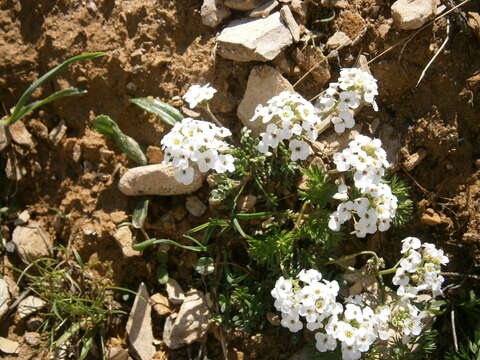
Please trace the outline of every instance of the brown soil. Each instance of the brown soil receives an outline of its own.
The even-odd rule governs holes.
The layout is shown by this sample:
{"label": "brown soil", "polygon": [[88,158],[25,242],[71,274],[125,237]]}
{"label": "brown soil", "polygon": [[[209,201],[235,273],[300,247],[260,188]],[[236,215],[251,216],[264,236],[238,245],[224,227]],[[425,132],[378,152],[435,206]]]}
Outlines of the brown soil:
{"label": "brown soil", "polygon": [[[23,121],[38,143],[34,149],[15,146],[16,157],[27,173],[16,185],[16,200],[20,209],[29,208],[32,218],[41,222],[61,245],[70,241],[85,261],[97,262],[99,277],[112,265],[115,284],[134,289],[142,279],[152,289],[161,290],[147,257],[125,260],[112,235],[118,224],[128,219],[136,200],[125,197],[117,189],[118,177],[131,165],[115,146],[88,126],[89,119],[98,114],[109,114],[125,132],[143,145],[158,145],[164,126],[127,102],[131,98],[151,95],[177,106],[182,106],[181,96],[191,84],[211,82],[219,91],[212,108],[229,122],[232,129],[240,128],[235,112],[244,92],[252,63],[235,63],[215,56],[215,31],[202,25],[199,13],[201,0],[161,1],[149,0],[97,1],[96,9],[85,6],[90,1],[52,0],[2,0],[0,6],[0,102],[9,110],[31,82],[64,59],[84,52],[107,51],[106,57],[75,64],[34,95],[39,96],[71,86],[86,87],[88,95],[54,102]],[[418,216],[403,232],[443,243],[448,253],[464,256],[453,261],[452,270],[476,272],[480,263],[480,129],[479,125],[480,43],[453,13],[450,19],[452,29],[447,47],[435,61],[417,88],[416,83],[424,67],[436,52],[446,35],[446,18],[420,32],[405,45],[401,45],[371,63],[370,68],[380,85],[379,112],[364,110],[358,117],[367,122],[374,135],[384,134],[387,126],[393,129],[393,138],[401,143],[403,158],[424,148],[428,156],[409,173],[399,169],[399,175],[412,185],[412,196],[417,205]],[[334,22],[316,26],[328,36],[338,29],[359,40],[353,46],[343,49],[331,64],[334,79],[340,67],[353,66],[359,53],[371,59],[413,33],[396,31],[391,26],[389,5],[384,1],[355,0],[339,13]],[[181,232],[201,222],[185,213],[184,197],[155,199],[149,219],[149,228],[153,235],[179,239]],[[274,328],[263,339],[232,337],[231,343],[248,358],[267,359],[292,350],[287,341],[280,345]],[[171,276],[187,284],[191,279],[195,255],[183,251],[170,257]],[[67,136],[55,147],[45,135],[62,120],[68,125]],[[322,90],[310,75],[299,84],[298,90],[308,98]],[[427,209],[433,209],[443,220],[435,226],[422,224],[420,218]],[[222,356],[215,338],[210,337],[211,356]],[[293,71],[286,75],[294,84],[304,72]],[[169,353],[168,358],[179,359],[187,355],[185,350]],[[23,345],[20,358],[28,358],[31,350]],[[12,326],[9,334],[21,338],[21,331]],[[468,10],[478,12],[480,7],[472,2]],[[61,219],[56,210],[69,215],[67,221]],[[204,201],[208,194],[205,188],[198,193]],[[166,352],[160,350],[156,358],[164,358]]]}

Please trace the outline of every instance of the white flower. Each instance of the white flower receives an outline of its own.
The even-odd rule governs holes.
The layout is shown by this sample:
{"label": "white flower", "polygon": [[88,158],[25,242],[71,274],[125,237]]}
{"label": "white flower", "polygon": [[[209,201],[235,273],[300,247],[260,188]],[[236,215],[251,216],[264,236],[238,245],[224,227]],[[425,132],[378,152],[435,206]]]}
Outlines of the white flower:
{"label": "white flower", "polygon": [[321,352],[331,351],[335,350],[336,346],[337,346],[337,342],[335,338],[326,334],[320,332],[315,334],[316,345],[316,349]]}
{"label": "white flower", "polygon": [[338,186],[337,193],[333,195],[333,198],[339,200],[348,200],[348,189],[347,185],[343,184],[341,184]]}
{"label": "white flower", "polygon": [[339,321],[337,324],[337,329],[334,336],[339,340],[345,344],[349,346],[354,344],[356,340],[356,329],[348,323],[347,323],[343,321]]}
{"label": "white flower", "polygon": [[357,360],[361,358],[361,353],[357,347],[353,345],[347,345],[346,343],[342,343],[342,360]]}
{"label": "white flower", "polygon": [[230,172],[234,172],[235,170],[234,162],[235,160],[233,156],[229,154],[224,154],[226,155],[219,155],[217,161],[215,165],[215,171],[218,173],[223,173],[227,171]]}
{"label": "white flower", "polygon": [[182,98],[188,103],[190,108],[193,109],[198,106],[197,105],[209,100],[213,97],[217,90],[207,84],[203,86],[197,85],[192,85],[185,94]]}
{"label": "white flower", "polygon": [[[215,125],[211,123],[190,118],[184,118],[181,122],[177,122],[170,131],[161,141],[162,148],[165,155],[163,162],[165,164],[172,164],[176,171],[175,179],[180,182],[184,182],[193,181],[193,170],[187,170],[196,164],[201,172],[206,172],[213,168],[219,173],[227,171],[231,172],[235,170],[234,159],[230,154],[223,154],[229,150],[229,146],[222,138],[231,135],[230,130]],[[188,171],[178,171],[179,170],[186,170]]]}
{"label": "white flower", "polygon": [[408,237],[402,240],[402,248],[401,252],[402,254],[407,252],[412,249],[415,250],[420,248],[421,247],[421,243],[419,239],[414,237]]}
{"label": "white flower", "polygon": [[322,278],[322,274],[318,271],[314,269],[310,269],[308,270],[301,270],[297,276],[298,279],[308,284],[311,284],[319,282]]}
{"label": "white flower", "polygon": [[295,333],[299,331],[303,328],[303,324],[299,319],[298,315],[296,316],[289,316],[282,318],[281,323],[282,327],[287,327],[291,332]]}
{"label": "white flower", "polygon": [[397,268],[397,269],[392,281],[393,284],[399,286],[404,286],[408,284],[410,280],[410,279],[406,272],[404,268],[401,267]]}
{"label": "white flower", "polygon": [[315,111],[313,105],[304,99],[298,94],[285,91],[267,101],[267,106],[258,105],[253,116],[252,121],[256,121],[261,119],[263,123],[267,124],[265,132],[260,134],[261,139],[258,147],[259,151],[267,155],[272,155],[267,151],[270,147],[274,149],[278,147],[282,142],[289,141],[289,148],[292,153],[291,157],[293,161],[300,160],[305,160],[311,152],[310,146],[301,139],[305,137],[313,141],[317,139],[318,133],[314,125],[321,122]]}
{"label": "white flower", "polygon": [[345,309],[344,315],[347,320],[355,320],[359,323],[363,322],[363,317],[362,310],[359,306],[352,304],[346,304]]}
{"label": "white flower", "polygon": [[331,214],[329,219],[328,226],[332,231],[339,231],[341,227],[342,223],[340,219],[340,216],[338,212],[335,212]]}
{"label": "white flower", "polygon": [[311,151],[310,147],[306,142],[295,140],[291,140],[289,144],[289,148],[291,151],[291,160],[293,161],[300,160],[304,160],[310,155]]}
{"label": "white flower", "polygon": [[179,182],[183,184],[188,185],[192,183],[193,181],[194,173],[194,169],[190,167],[189,168],[181,169],[176,170],[175,175],[175,179]]}
{"label": "white flower", "polygon": [[[356,92],[352,91],[344,91],[339,94],[340,103],[340,107],[344,110],[349,109],[347,108],[353,109],[357,109],[360,104],[360,100],[361,100]],[[345,107],[341,106],[344,105]]]}

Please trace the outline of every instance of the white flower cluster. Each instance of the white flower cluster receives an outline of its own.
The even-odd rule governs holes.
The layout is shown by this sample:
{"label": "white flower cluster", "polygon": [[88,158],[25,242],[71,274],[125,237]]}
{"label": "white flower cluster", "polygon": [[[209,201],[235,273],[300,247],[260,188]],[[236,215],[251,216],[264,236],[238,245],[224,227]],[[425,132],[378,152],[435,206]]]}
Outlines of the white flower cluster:
{"label": "white flower cluster", "polygon": [[375,111],[378,111],[378,107],[374,99],[378,92],[377,81],[372,75],[367,72],[357,68],[345,68],[340,71],[340,76],[337,82],[330,83],[328,88],[323,95],[317,102],[317,106],[323,118],[330,118],[330,121],[334,124],[334,128],[337,133],[342,133],[347,129],[353,128],[355,124],[353,115],[353,111],[363,104],[368,103],[372,105]]}
{"label": "white flower cluster", "polygon": [[224,153],[229,150],[229,145],[222,139],[232,134],[227,128],[217,126],[209,122],[185,118],[180,122],[176,123],[169,133],[162,138],[161,143],[164,153],[164,164],[172,164],[177,169],[175,175],[176,180],[187,185],[192,183],[194,175],[194,166],[198,166],[198,169],[202,172],[206,172],[213,169],[220,174],[227,171],[232,172],[235,170],[233,155]]}
{"label": "white flower cluster", "polygon": [[289,140],[289,147],[292,161],[301,160],[305,160],[311,152],[311,148],[307,142],[303,141],[303,137],[313,141],[317,138],[318,133],[314,126],[321,122],[313,105],[298,94],[285,91],[267,101],[267,106],[258,105],[252,118],[251,121],[261,120],[263,123],[268,124],[265,132],[261,133],[261,139],[258,146],[260,153],[269,154],[269,148],[276,149],[283,140]]}
{"label": "white flower cluster", "polygon": [[398,286],[397,295],[408,298],[415,298],[418,293],[426,291],[431,292],[434,297],[442,294],[441,287],[445,278],[440,275],[441,265],[446,265],[450,260],[445,256],[443,250],[436,248],[434,244],[428,243],[422,243],[418,238],[412,237],[407,237],[402,242],[402,251],[403,257],[400,261],[392,283]]}
{"label": "white flower cluster", "polygon": [[[371,294],[364,293],[346,298],[344,306],[336,300],[339,290],[339,284],[335,281],[322,280],[322,274],[315,269],[301,270],[296,279],[291,280],[280,277],[271,293],[275,300],[274,305],[277,310],[281,312],[281,325],[296,333],[304,327],[303,317],[306,322],[306,328],[315,333],[316,347],[319,352],[334,351],[340,341],[343,360],[353,360],[360,359],[362,353],[367,352],[375,341],[387,341],[392,337],[401,338],[404,343],[408,343],[413,336],[419,336],[424,327],[428,312],[419,310],[412,302],[410,296],[396,295],[386,297],[385,303],[378,303],[378,299],[371,301]],[[400,263],[409,258],[415,249],[422,248],[423,267],[435,266],[437,276],[440,269],[440,265],[448,263],[448,258],[432,244],[420,244],[420,240],[413,238],[403,239],[403,251],[404,255]],[[422,290],[431,290],[433,297],[439,294],[439,289],[432,286],[425,286]],[[422,273],[418,264],[416,274]],[[420,287],[424,280],[419,280]]]}
{"label": "white flower cluster", "polygon": [[213,97],[217,90],[209,85],[211,84],[207,84],[203,86],[197,85],[192,85],[187,91],[183,97],[184,100],[188,102],[190,108],[193,109],[200,104],[213,98]]}
{"label": "white flower cluster", "polygon": [[389,164],[386,158],[386,151],[382,148],[380,139],[373,139],[363,135],[357,135],[354,140],[350,142],[348,147],[341,152],[334,154],[333,159],[339,172],[353,171],[354,186],[358,189],[362,196],[349,201],[348,188],[345,184],[339,185],[338,191],[333,197],[344,202],[339,204],[336,211],[330,215],[329,228],[335,231],[339,231],[342,224],[353,218],[355,219],[354,232],[357,237],[364,237],[377,231],[385,231],[389,229],[392,220],[395,216],[397,205],[397,198],[392,193],[390,186],[380,182]]}
{"label": "white flower cluster", "polygon": [[360,306],[364,303],[348,303],[344,306],[336,300],[339,290],[339,284],[335,281],[322,280],[322,274],[314,269],[301,271],[297,276],[298,280],[291,281],[280,277],[271,293],[275,300],[275,308],[282,313],[281,324],[292,332],[297,332],[303,328],[302,316],[306,321],[306,328],[311,331],[315,331],[316,347],[320,352],[331,351],[335,350],[337,346],[337,340],[341,342],[342,353],[343,359],[359,359],[362,352],[368,351],[372,343],[379,337],[388,339],[388,324],[389,314],[388,307],[378,309],[377,313],[367,306]]}

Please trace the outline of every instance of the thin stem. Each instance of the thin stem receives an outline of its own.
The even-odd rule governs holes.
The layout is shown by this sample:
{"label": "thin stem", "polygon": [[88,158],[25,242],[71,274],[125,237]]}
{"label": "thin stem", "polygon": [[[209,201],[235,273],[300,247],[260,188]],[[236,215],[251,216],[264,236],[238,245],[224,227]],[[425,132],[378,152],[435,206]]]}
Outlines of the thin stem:
{"label": "thin stem", "polygon": [[374,257],[376,259],[377,263],[379,263],[379,259],[377,254],[373,251],[362,251],[346,256],[345,256],[336,260],[333,260],[326,263],[327,264],[333,264],[343,262],[361,255],[370,255]]}
{"label": "thin stem", "polygon": [[393,267],[388,269],[382,270],[378,272],[378,275],[383,276],[381,275],[386,275],[390,274],[395,273],[400,263],[401,258]]}
{"label": "thin stem", "polygon": [[210,117],[213,121],[217,125],[220,127],[224,127],[224,126],[213,113],[211,110],[208,102],[205,102],[205,105],[202,105],[202,107]]}
{"label": "thin stem", "polygon": [[294,226],[294,229],[298,229],[300,225],[300,223],[303,218],[303,216],[307,207],[309,203],[308,199],[307,201],[304,202],[301,208]]}

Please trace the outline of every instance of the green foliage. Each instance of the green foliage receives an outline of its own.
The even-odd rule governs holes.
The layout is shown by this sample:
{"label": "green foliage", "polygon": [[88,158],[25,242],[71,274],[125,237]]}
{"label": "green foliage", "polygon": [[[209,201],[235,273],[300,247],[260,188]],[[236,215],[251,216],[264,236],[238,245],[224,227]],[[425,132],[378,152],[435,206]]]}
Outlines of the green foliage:
{"label": "green foliage", "polygon": [[469,339],[459,347],[459,351],[457,352],[453,351],[447,352],[444,358],[446,360],[480,360],[480,332],[476,332],[473,339]]}
{"label": "green foliage", "polygon": [[78,61],[97,58],[106,55],[104,52],[96,52],[94,53],[88,53],[76,56],[69,59],[49,71],[33,83],[22,95],[14,107],[10,116],[7,115],[6,119],[0,120],[0,126],[8,126],[21,119],[25,116],[39,107],[63,97],[73,96],[85,94],[87,92],[81,89],[75,88],[61,90],[56,92],[41,100],[36,101],[27,105],[27,103],[30,99],[34,91],[44,83],[59,73],[71,64]]}
{"label": "green foliage", "polygon": [[287,264],[293,260],[295,239],[296,239],[294,232],[275,228],[263,236],[258,236],[249,240],[249,252],[254,260],[260,265],[266,267],[269,272],[278,273],[279,269],[284,269]]}
{"label": "green foliage", "polygon": [[147,159],[139,144],[132,138],[123,133],[117,124],[109,116],[105,115],[99,115],[92,121],[92,125],[95,129],[97,131],[102,134],[110,137],[114,140],[116,144],[122,151],[126,153],[129,158],[136,163],[140,165],[147,165]]}
{"label": "green foliage", "polygon": [[313,165],[303,171],[303,174],[306,178],[306,190],[299,190],[299,195],[301,200],[308,201],[315,206],[322,209],[325,208],[328,202],[337,191],[337,187],[333,184],[328,182],[326,174],[316,165]]}
{"label": "green foliage", "polygon": [[235,207],[235,203],[231,201],[233,196],[238,195],[237,189],[242,189],[245,184],[250,183],[254,188],[254,192],[262,196],[265,202],[266,207],[270,209],[279,206],[279,199],[295,185],[298,178],[299,170],[298,164],[290,160],[290,151],[282,145],[277,148],[275,154],[268,157],[258,151],[258,138],[251,137],[251,131],[244,128],[241,134],[240,144],[232,150],[232,154],[236,159],[234,173],[217,174],[215,178],[218,184],[211,192],[210,201],[217,204],[225,203],[227,208],[231,210]]}
{"label": "green foliage", "polygon": [[393,360],[422,360],[430,358],[436,348],[437,339],[438,335],[438,331],[434,329],[426,329],[418,336],[413,338],[408,344],[404,344],[400,337],[393,342],[388,344],[380,342],[381,343],[374,343],[366,354],[364,359],[372,360],[376,359]]}
{"label": "green foliage", "polygon": [[273,284],[274,279],[258,281],[247,274],[232,270],[227,265],[224,268],[225,275],[219,290],[218,300],[219,312],[219,319],[225,329],[230,329],[250,333],[255,330],[262,328],[266,320],[266,314],[271,308],[271,298],[270,291],[273,286],[266,286],[266,284]]}
{"label": "green foliage", "polygon": [[[114,317],[126,315],[115,300],[115,290],[131,292],[130,290],[109,286],[107,279],[111,278],[112,274],[108,274],[103,278],[95,278],[91,266],[84,264],[78,253],[74,252],[76,261],[72,260],[61,260],[50,258],[42,258],[33,262],[24,270],[20,272],[19,282],[23,281],[28,288],[37,296],[46,302],[46,306],[40,314],[45,320],[38,332],[49,332],[50,349],[53,351],[67,345],[67,351],[76,354],[75,358],[82,359],[86,358],[95,342],[99,344],[104,344],[106,335],[111,329],[111,321]],[[62,250],[57,258],[68,258],[68,251]],[[105,349],[101,350],[105,355]]]}
{"label": "green foliage", "polygon": [[414,205],[412,201],[409,197],[410,188],[405,182],[394,175],[388,180],[385,182],[391,187],[393,195],[397,196],[398,205],[395,217],[392,224],[398,227],[405,225],[411,219],[414,209]]}
{"label": "green foliage", "polygon": [[138,106],[144,110],[155,115],[162,121],[171,126],[175,126],[175,123],[182,121],[184,117],[177,109],[168,104],[161,101],[157,99],[151,98],[136,98],[134,99],[130,99],[130,102]]}

